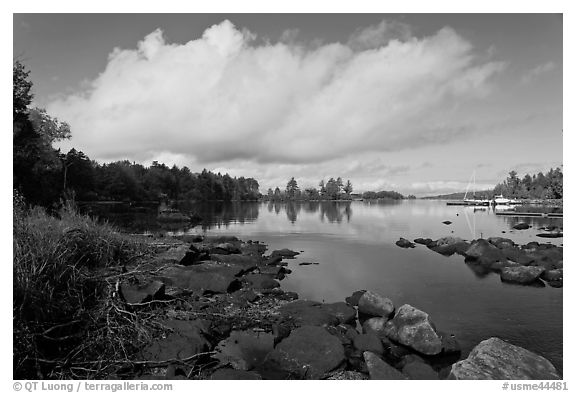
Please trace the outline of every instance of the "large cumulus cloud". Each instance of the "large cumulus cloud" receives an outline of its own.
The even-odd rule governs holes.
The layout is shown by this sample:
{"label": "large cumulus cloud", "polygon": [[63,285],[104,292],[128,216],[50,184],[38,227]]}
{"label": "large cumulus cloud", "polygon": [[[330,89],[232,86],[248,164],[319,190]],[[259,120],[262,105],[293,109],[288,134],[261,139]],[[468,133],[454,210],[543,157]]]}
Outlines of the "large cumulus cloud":
{"label": "large cumulus cloud", "polygon": [[83,91],[51,102],[47,108],[50,113],[70,123],[73,131],[72,144],[92,157],[105,160],[125,158],[142,161],[169,155],[200,163],[219,163],[236,160],[258,163],[298,164],[324,162],[349,155],[391,151],[410,147],[441,143],[453,137],[475,131],[467,122],[458,122],[454,114],[460,106],[490,94],[493,76],[503,69],[504,65],[475,55],[472,45],[450,28],[444,28],[429,37],[413,37],[407,26],[387,22],[355,32],[348,42],[309,45],[294,40],[258,43],[254,34],[236,27],[228,20],[207,29],[201,37],[182,44],[167,43],[160,29],[150,33],[132,49],[115,49],[109,56],[107,67]]}

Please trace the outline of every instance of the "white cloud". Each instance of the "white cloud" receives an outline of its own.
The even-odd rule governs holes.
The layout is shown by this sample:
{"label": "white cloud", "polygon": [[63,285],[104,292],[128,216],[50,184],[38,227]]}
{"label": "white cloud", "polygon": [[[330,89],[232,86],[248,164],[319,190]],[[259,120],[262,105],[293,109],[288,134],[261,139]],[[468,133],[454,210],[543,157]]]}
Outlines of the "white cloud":
{"label": "white cloud", "polygon": [[550,72],[556,68],[556,64],[551,61],[545,63],[537,65],[537,66],[527,71],[522,77],[522,83],[527,84],[531,82],[539,77],[543,74]]}
{"label": "white cloud", "polygon": [[160,30],[150,33],[133,49],[115,49],[109,56],[107,67],[85,90],[51,102],[47,111],[72,125],[72,145],[99,160],[124,159],[149,162],[153,159],[171,157],[180,164],[187,159],[201,166],[218,165],[230,168],[235,161],[248,162],[255,169],[258,163],[272,163],[292,169],[299,167],[310,174],[310,163],[320,163],[344,157],[353,157],[363,165],[362,157],[377,152],[392,151],[430,144],[438,144],[474,131],[453,117],[454,107],[490,94],[492,78],[504,68],[503,63],[478,60],[471,44],[447,27],[428,37],[414,38],[406,26],[387,22],[355,33],[348,44],[331,43],[313,47],[287,42],[255,44],[254,35],[246,30],[239,30],[228,20],[207,29],[201,37],[183,44],[166,43]]}

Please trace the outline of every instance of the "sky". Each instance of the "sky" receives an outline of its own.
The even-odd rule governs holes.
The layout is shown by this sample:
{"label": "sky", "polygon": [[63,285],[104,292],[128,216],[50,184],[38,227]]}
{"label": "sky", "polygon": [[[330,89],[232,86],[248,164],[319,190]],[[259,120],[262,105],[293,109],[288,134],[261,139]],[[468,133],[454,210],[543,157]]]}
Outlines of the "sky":
{"label": "sky", "polygon": [[464,191],[474,173],[476,189],[492,188],[512,171],[534,173],[562,165],[562,15],[552,14],[14,14],[13,56],[23,61],[31,71],[35,97],[34,104],[71,126],[72,138],[59,146],[65,151],[73,147],[102,162],[124,159],[149,164],[154,160],[188,167],[193,171],[210,170],[258,179],[262,193],[269,187],[284,187],[293,175],[302,188],[318,185],[320,180],[339,176],[352,182],[355,191],[390,190],[421,196]]}

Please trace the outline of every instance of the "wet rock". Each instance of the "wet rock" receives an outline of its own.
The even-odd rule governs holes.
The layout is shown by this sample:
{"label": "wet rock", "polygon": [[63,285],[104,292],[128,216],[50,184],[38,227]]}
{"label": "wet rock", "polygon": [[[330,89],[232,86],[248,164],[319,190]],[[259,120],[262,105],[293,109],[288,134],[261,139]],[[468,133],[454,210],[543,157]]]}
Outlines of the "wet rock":
{"label": "wet rock", "polygon": [[365,334],[373,334],[379,337],[384,337],[386,336],[385,332],[385,328],[388,318],[377,317],[375,318],[371,318],[365,321],[362,326],[362,329]]}
{"label": "wet rock", "polygon": [[215,371],[208,379],[215,380],[260,380],[263,378],[257,372],[253,371],[237,370],[229,368],[222,368]]}
{"label": "wet rock", "polygon": [[298,264],[301,266],[316,265],[320,264],[316,262],[302,262]]}
{"label": "wet rock", "polygon": [[202,294],[207,292],[214,293],[224,293],[235,290],[239,287],[236,275],[242,272],[242,268],[231,266],[227,266],[209,261],[199,265],[185,266],[174,266],[164,270],[159,279],[167,285],[183,289],[189,290],[196,294]]}
{"label": "wet rock", "polygon": [[515,247],[506,248],[501,249],[507,259],[525,266],[529,265],[536,260],[523,250]]}
{"label": "wet rock", "polygon": [[324,310],[331,315],[335,316],[338,320],[340,324],[344,324],[351,323],[355,320],[356,316],[356,310],[352,307],[343,302],[337,302],[335,303],[323,303],[320,307]]}
{"label": "wet rock", "polygon": [[316,326],[304,326],[294,330],[288,337],[280,342],[273,351],[268,354],[261,370],[262,376],[270,375],[277,378],[283,375],[306,379],[321,379],[329,372],[338,367],[345,359],[345,352],[340,340],[327,332],[324,328]]}
{"label": "wet rock", "polygon": [[289,274],[289,269],[287,269],[281,266],[259,266],[258,269],[259,273],[262,274],[270,276],[271,278],[278,279],[283,279],[286,274]]}
{"label": "wet rock", "polygon": [[281,285],[275,280],[271,278],[267,275],[259,274],[250,274],[243,277],[243,280],[248,283],[249,286],[257,290],[277,288]]}
{"label": "wet rock", "polygon": [[434,251],[443,255],[449,256],[457,253],[464,256],[466,252],[470,246],[470,243],[458,237],[444,237],[439,239],[435,241],[435,246],[431,248]]}
{"label": "wet rock", "polygon": [[507,259],[501,250],[484,239],[478,239],[473,241],[468,249],[465,254],[467,260],[472,260],[477,262],[488,266],[498,261],[504,261]]}
{"label": "wet rock", "polygon": [[490,237],[486,240],[498,248],[503,250],[504,249],[512,248],[516,247],[516,244],[510,239],[502,237]]}
{"label": "wet rock", "polygon": [[345,298],[345,302],[351,306],[357,306],[360,298],[366,291],[367,290],[358,290],[360,291],[356,291],[350,296]]}
{"label": "wet rock", "polygon": [[395,244],[400,247],[403,248],[414,248],[415,246],[415,244],[406,239],[401,237]]}
{"label": "wet rock", "polygon": [[563,269],[555,269],[553,270],[545,271],[542,276],[542,278],[546,281],[562,281],[563,279]]}
{"label": "wet rock", "polygon": [[353,344],[355,348],[362,352],[367,351],[374,353],[378,355],[383,355],[384,351],[384,347],[380,339],[376,335],[372,334],[363,334],[355,336],[353,340]]}
{"label": "wet rock", "polygon": [[141,285],[131,285],[123,282],[120,286],[120,293],[127,304],[131,305],[135,305],[149,302],[153,300],[160,299],[165,296],[165,285],[159,281],[154,281]]}
{"label": "wet rock", "polygon": [[527,379],[536,380],[541,380],[560,379],[558,372],[548,360],[536,354],[525,349],[508,343],[498,338],[493,337],[478,344],[471,352],[467,359],[458,362],[452,365],[449,379],[473,380],[523,380]]}
{"label": "wet rock", "polygon": [[365,291],[358,301],[358,311],[363,314],[374,316],[383,317],[388,318],[394,311],[394,306],[391,300],[387,298],[375,293],[370,291]]}
{"label": "wet rock", "polygon": [[410,305],[406,304],[398,309],[393,319],[387,322],[385,328],[385,333],[387,337],[418,352],[428,355],[435,355],[440,353],[442,349],[442,342],[428,314]]}
{"label": "wet rock", "polygon": [[519,223],[515,225],[514,224],[513,229],[520,230],[526,230],[530,228],[530,225],[526,223]]}
{"label": "wet rock", "polygon": [[498,272],[500,272],[505,268],[523,266],[518,263],[510,261],[499,261],[490,265],[491,270]]}
{"label": "wet rock", "polygon": [[241,252],[240,248],[238,245],[231,243],[227,242],[225,243],[221,243],[217,244],[211,249],[211,253],[214,254],[240,254]]}
{"label": "wet rock", "polygon": [[213,356],[220,361],[223,365],[231,365],[234,369],[243,370],[250,370],[257,367],[262,364],[266,355],[274,349],[274,335],[269,333],[256,332],[250,331],[232,331],[229,337],[219,343],[215,349],[217,353]]}
{"label": "wet rock", "polygon": [[423,239],[425,238],[416,238],[418,239],[414,239],[414,243],[416,243],[428,246],[429,244],[433,242],[433,240],[429,238]]}
{"label": "wet rock", "polygon": [[446,225],[448,225],[452,224],[452,222],[448,220],[441,222]]}
{"label": "wet rock", "polygon": [[551,270],[556,269],[562,267],[563,253],[563,248],[550,245],[547,247],[542,247],[545,245],[539,245],[537,250],[528,252],[528,255],[534,260],[532,264],[544,267],[547,270]]}
{"label": "wet rock", "polygon": [[315,326],[334,326],[338,325],[340,321],[339,318],[328,310],[322,307],[322,303],[306,300],[299,300],[287,304],[280,307],[279,312],[282,317],[288,318],[300,326],[308,325]]}
{"label": "wet rock", "polygon": [[266,257],[263,259],[263,263],[270,266],[275,266],[280,264],[281,262],[282,264],[282,257],[277,255],[276,256],[272,256]]}
{"label": "wet rock", "polygon": [[385,362],[377,355],[371,352],[367,351],[363,353],[363,354],[369,373],[371,380],[404,380],[408,378],[399,371],[394,368]]}
{"label": "wet rock", "polygon": [[284,258],[290,259],[300,254],[299,252],[293,251],[286,248],[284,248],[284,249],[272,251],[271,255],[269,256],[273,258],[278,256]]}
{"label": "wet rock", "polygon": [[530,284],[540,279],[539,278],[545,270],[543,267],[535,266],[518,266],[514,267],[508,267],[504,268],[501,272],[501,281],[522,284]]}
{"label": "wet rock", "polygon": [[259,263],[258,259],[252,256],[248,256],[235,254],[225,255],[219,254],[217,255],[212,255],[211,259],[218,262],[232,266],[238,267],[241,270],[236,274],[240,275],[245,274],[256,269]]}
{"label": "wet rock", "polygon": [[406,364],[402,369],[402,373],[412,380],[439,380],[438,374],[432,367],[426,364],[421,362],[416,361]]}
{"label": "wet rock", "polygon": [[144,348],[141,353],[142,359],[148,361],[155,361],[159,362],[174,359],[185,359],[208,350],[211,346],[203,335],[208,332],[209,322],[200,320],[187,321],[175,320],[163,321],[163,324],[174,331],[170,333],[164,338],[161,338],[153,342]]}
{"label": "wet rock", "polygon": [[552,232],[550,233],[539,233],[535,235],[542,238],[558,238],[563,237],[563,233],[561,232]]}

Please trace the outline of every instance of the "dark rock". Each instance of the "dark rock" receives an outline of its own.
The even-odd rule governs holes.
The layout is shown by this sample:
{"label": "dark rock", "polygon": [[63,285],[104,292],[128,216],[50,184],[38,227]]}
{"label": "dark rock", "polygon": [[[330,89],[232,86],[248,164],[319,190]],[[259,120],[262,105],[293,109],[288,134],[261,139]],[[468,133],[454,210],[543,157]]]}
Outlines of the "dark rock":
{"label": "dark rock", "polygon": [[553,232],[551,233],[539,233],[535,235],[542,238],[558,238],[563,237],[563,233],[561,232]]}
{"label": "dark rock", "polygon": [[363,354],[369,373],[371,380],[404,380],[408,378],[399,371],[394,368],[385,362],[377,355],[366,350]]}
{"label": "dark rock", "polygon": [[260,380],[263,378],[257,372],[253,371],[237,370],[229,368],[220,368],[213,373],[208,379],[215,380]]}
{"label": "dark rock", "polygon": [[360,298],[366,291],[367,290],[358,290],[360,291],[355,291],[351,296],[347,297],[346,296],[345,302],[351,306],[357,306]]}
{"label": "dark rock", "polygon": [[555,269],[553,270],[545,271],[542,276],[542,278],[546,281],[562,281],[563,279],[563,269]]}
{"label": "dark rock", "polygon": [[374,316],[383,317],[388,318],[394,311],[394,306],[391,300],[380,295],[367,290],[358,300],[358,311],[363,314]]}
{"label": "dark rock", "polygon": [[258,269],[259,273],[262,274],[270,276],[272,278],[276,279],[280,279],[284,278],[284,276],[290,272],[292,272],[287,269],[281,266],[259,266]]}
{"label": "dark rock", "polygon": [[428,314],[409,305],[405,304],[398,309],[393,319],[387,322],[385,328],[385,333],[387,337],[418,352],[428,355],[435,355],[440,353],[442,349],[442,342]]}
{"label": "dark rock", "polygon": [[222,235],[220,236],[205,236],[204,241],[211,243],[222,243],[239,242],[240,240],[235,236]]}
{"label": "dark rock", "polygon": [[257,290],[277,288],[281,285],[275,280],[271,278],[267,275],[257,274],[249,274],[242,279],[249,284],[253,288]]}
{"label": "dark rock", "polygon": [[519,223],[515,225],[514,224],[513,229],[520,230],[526,230],[530,228],[530,225],[526,223]]}
{"label": "dark rock", "polygon": [[252,303],[256,301],[261,297],[251,289],[243,289],[245,290],[240,290],[233,293],[232,295],[232,299],[237,303],[242,305],[246,305],[248,303]]}
{"label": "dark rock", "polygon": [[340,319],[335,315],[330,312],[330,310],[323,308],[321,303],[307,300],[299,300],[287,304],[280,307],[279,312],[282,317],[288,318],[300,326],[308,325],[315,326],[335,326],[340,323]]}
{"label": "dark rock", "polygon": [[274,256],[264,257],[263,263],[267,265],[274,266],[280,264],[282,261],[282,257],[278,255]]}
{"label": "dark rock", "polygon": [[269,333],[256,332],[250,331],[232,331],[229,337],[219,343],[215,349],[217,353],[213,356],[224,365],[230,364],[234,369],[243,370],[250,370],[257,367],[263,362],[266,355],[274,349],[274,335]]}
{"label": "dark rock", "polygon": [[462,239],[457,237],[444,237],[435,241],[435,246],[430,249],[441,254],[449,256],[455,253],[462,255],[464,255],[470,246],[471,244]]}
{"label": "dark rock", "polygon": [[491,237],[487,239],[489,243],[493,244],[495,246],[500,249],[505,249],[512,248],[516,247],[516,245],[511,239],[500,237]]}
{"label": "dark rock", "polygon": [[291,259],[300,254],[301,253],[297,252],[284,248],[284,249],[272,251],[271,255],[269,256],[272,258],[279,256],[283,258]]}
{"label": "dark rock", "polygon": [[452,222],[448,220],[441,222],[446,225],[448,225],[452,224]]}
{"label": "dark rock", "polygon": [[130,285],[126,283],[122,283],[120,286],[120,293],[127,304],[131,305],[135,305],[149,302],[153,300],[160,299],[165,295],[165,285],[159,281],[153,281],[143,285]]}
{"label": "dark rock", "polygon": [[414,243],[423,244],[421,245],[426,245],[426,246],[433,242],[433,240],[429,238],[423,239],[425,238],[416,238],[418,239],[414,239]]}
{"label": "dark rock", "polygon": [[316,326],[304,326],[294,330],[288,337],[280,342],[273,351],[266,356],[265,364],[261,368],[262,375],[271,374],[276,377],[284,374],[284,376],[294,376],[305,379],[321,379],[329,372],[338,367],[345,359],[345,351],[339,339],[328,333],[324,328]]}
{"label": "dark rock", "polygon": [[498,338],[494,337],[481,342],[472,350],[467,359],[458,362],[452,365],[449,379],[472,380],[541,380],[560,379],[559,374],[552,364],[546,359],[525,349],[505,342]]}
{"label": "dark rock", "polygon": [[417,362],[411,362],[405,365],[402,369],[402,373],[406,375],[409,379],[414,380],[439,380],[438,374],[428,365],[424,363],[416,361]]}
{"label": "dark rock", "polygon": [[280,324],[273,324],[272,327],[272,333],[274,336],[274,345],[278,344],[281,341],[285,338],[289,336],[290,332],[290,328],[287,326]]}
{"label": "dark rock", "polygon": [[317,265],[320,263],[314,262],[302,262],[298,264],[301,266],[313,265]]}
{"label": "dark rock", "polygon": [[395,244],[400,247],[405,248],[414,248],[415,246],[415,244],[406,239],[401,237]]}
{"label": "dark rock", "polygon": [[211,346],[204,336],[208,330],[209,322],[198,320],[188,321],[170,320],[162,323],[174,331],[168,334],[165,338],[161,338],[153,342],[144,348],[141,353],[142,360],[159,362],[173,359],[185,359],[208,350]]}
{"label": "dark rock", "polygon": [[384,348],[381,341],[377,335],[371,334],[361,334],[354,337],[353,342],[354,347],[362,352],[367,351],[372,352],[376,354],[381,356],[384,352]]}
{"label": "dark rock", "polygon": [[501,250],[484,239],[478,239],[473,241],[468,249],[465,253],[466,259],[476,261],[481,264],[484,264],[488,266],[498,261],[504,261],[507,259]]}
{"label": "dark rock", "polygon": [[222,293],[231,292],[239,288],[239,283],[237,280],[236,275],[242,272],[242,268],[231,266],[226,266],[213,262],[206,262],[199,265],[185,266],[174,266],[164,270],[162,274],[159,278],[167,285],[183,289],[189,290],[196,294],[202,294],[207,292],[214,293]]}
{"label": "dark rock", "polygon": [[510,261],[499,261],[490,265],[490,269],[497,272],[501,272],[504,268],[523,266],[518,263]]}
{"label": "dark rock", "polygon": [[211,253],[216,254],[240,254],[241,251],[239,246],[236,245],[232,243],[221,243],[217,244],[211,249]]}
{"label": "dark rock", "polygon": [[514,267],[508,267],[504,268],[501,272],[501,280],[505,282],[509,282],[521,284],[530,284],[539,279],[539,278],[545,270],[543,267],[535,266],[518,266]]}
{"label": "dark rock", "polygon": [[331,315],[335,316],[338,320],[340,324],[345,324],[350,323],[354,321],[356,317],[356,310],[352,307],[343,302],[337,302],[335,303],[323,303],[320,307],[324,310]]}
{"label": "dark rock", "polygon": [[233,254],[225,255],[220,254],[216,255],[212,255],[211,259],[226,265],[232,266],[236,267],[240,269],[237,275],[242,275],[247,273],[256,269],[259,261],[253,256],[249,256]]}
{"label": "dark rock", "polygon": [[526,251],[515,247],[506,248],[501,249],[507,259],[525,266],[529,265],[536,260],[535,258],[530,256]]}

